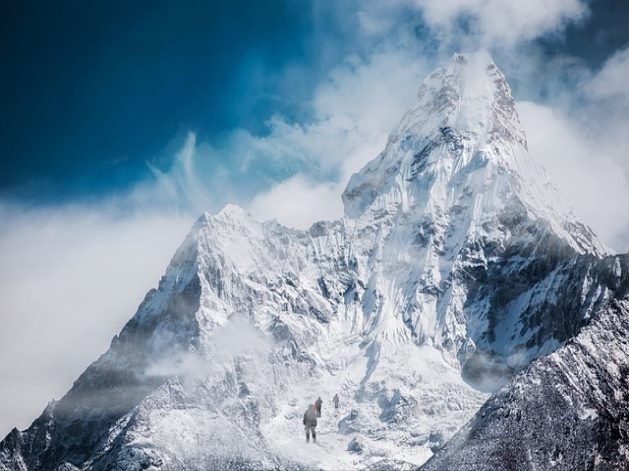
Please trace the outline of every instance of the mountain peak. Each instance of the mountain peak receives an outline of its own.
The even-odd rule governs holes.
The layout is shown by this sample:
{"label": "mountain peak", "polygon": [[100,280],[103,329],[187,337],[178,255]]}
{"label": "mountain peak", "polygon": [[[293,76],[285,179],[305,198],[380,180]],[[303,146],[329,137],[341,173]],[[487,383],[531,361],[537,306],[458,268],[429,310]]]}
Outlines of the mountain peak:
{"label": "mountain peak", "polygon": [[447,64],[438,68],[424,80],[418,91],[418,102],[402,122],[397,132],[417,132],[428,133],[442,127],[447,126],[463,134],[471,134],[485,142],[502,139],[527,147],[525,135],[521,128],[512,93],[505,76],[495,64],[487,51],[463,54],[455,53]]}
{"label": "mountain peak", "polygon": [[480,49],[476,51],[466,52],[455,52],[451,57],[450,62],[454,62],[456,61],[460,62],[475,63],[485,66],[495,64],[489,52],[483,49]]}
{"label": "mountain peak", "polygon": [[433,71],[422,83],[426,84],[437,78],[435,85],[439,86],[442,85],[444,76],[450,76],[457,77],[462,83],[471,80],[480,83],[484,82],[489,83],[493,82],[498,74],[504,81],[504,77],[499,70],[488,52],[481,50],[476,52],[466,53],[454,53],[448,62]]}
{"label": "mountain peak", "polygon": [[199,218],[195,226],[199,229],[210,227],[214,229],[221,228],[232,230],[240,230],[251,225],[253,222],[249,213],[241,207],[235,204],[228,204],[215,214],[213,214],[206,212]]}
{"label": "mountain peak", "polygon": [[477,50],[479,51],[462,53],[458,52],[452,55],[449,62],[444,65],[443,68],[455,69],[460,72],[470,69],[485,70],[489,70],[491,66],[496,67],[496,66],[490,54],[485,50]]}
{"label": "mountain peak", "polygon": [[507,80],[486,51],[467,54],[454,54],[448,63],[436,69],[422,82],[415,102],[391,133],[384,151],[351,178],[343,194],[345,216],[370,224],[386,215],[390,218],[412,214],[414,219],[439,221],[444,227],[466,221],[457,233],[470,241],[485,233],[484,227],[518,212],[525,214],[528,220],[542,222],[577,251],[601,254],[608,252],[585,225],[579,222],[572,211],[552,184],[547,173],[528,153],[526,140]]}
{"label": "mountain peak", "polygon": [[[358,217],[383,195],[389,207],[409,208],[417,194],[414,182],[423,187],[435,178],[435,171],[443,175],[437,180],[448,187],[459,171],[466,174],[473,170],[480,170],[489,161],[516,174],[531,173],[526,167],[530,165],[525,135],[521,127],[510,88],[504,75],[485,51],[463,54],[454,54],[448,63],[434,70],[421,84],[415,102],[391,133],[384,152],[351,178],[343,196],[347,216]],[[526,181],[527,175],[520,175]]]}

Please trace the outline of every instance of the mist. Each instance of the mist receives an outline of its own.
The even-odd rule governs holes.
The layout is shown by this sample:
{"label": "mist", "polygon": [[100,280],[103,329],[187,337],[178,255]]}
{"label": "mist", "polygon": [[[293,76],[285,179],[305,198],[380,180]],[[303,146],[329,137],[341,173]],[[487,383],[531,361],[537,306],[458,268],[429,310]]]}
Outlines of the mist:
{"label": "mist", "polygon": [[2,205],[0,209],[5,224],[0,228],[0,284],[2,288],[1,309],[3,316],[3,327],[0,331],[0,357],[11,360],[0,362],[1,387],[0,392],[0,434],[7,434],[12,427],[26,428],[51,399],[61,397],[88,365],[106,351],[112,338],[135,312],[147,291],[156,286],[172,255],[191,226],[192,220],[186,216],[153,212],[122,215],[108,207],[81,206],[28,209]]}

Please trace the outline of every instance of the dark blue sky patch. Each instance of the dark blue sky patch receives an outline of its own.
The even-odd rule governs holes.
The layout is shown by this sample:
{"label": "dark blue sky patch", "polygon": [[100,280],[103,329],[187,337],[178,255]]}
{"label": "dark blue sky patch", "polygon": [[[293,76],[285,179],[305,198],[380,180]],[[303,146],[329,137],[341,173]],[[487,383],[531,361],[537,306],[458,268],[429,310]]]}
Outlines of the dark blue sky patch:
{"label": "dark blue sky patch", "polygon": [[202,140],[238,126],[259,127],[271,111],[272,84],[264,83],[265,70],[279,70],[294,61],[305,61],[315,52],[307,40],[311,17],[299,2],[231,0],[227,2],[188,2],[182,9],[177,2],[121,2],[114,7],[113,2],[14,2],[3,7],[1,91],[4,99],[0,137],[2,163],[0,189],[10,192],[31,182],[57,193],[103,190],[128,184],[146,173],[145,162],[160,154],[172,139],[190,129],[196,130]]}
{"label": "dark blue sky patch", "polygon": [[598,69],[611,53],[627,45],[629,41],[629,2],[621,0],[594,0],[589,4],[593,14],[584,22],[569,25],[560,37],[554,37],[542,38],[537,41],[544,46],[549,55],[560,54],[568,54],[580,58],[593,68]]}
{"label": "dark blue sky patch", "polygon": [[[363,54],[366,47],[354,38],[356,16],[339,14],[334,4],[301,0],[246,0],[173,2],[146,0],[114,3],[110,1],[4,2],[0,12],[0,90],[2,95],[0,125],[0,196],[34,200],[63,200],[102,194],[129,187],[149,174],[147,162],[165,170],[190,130],[197,132],[197,142],[221,142],[232,129],[240,128],[264,135],[268,118],[276,113],[298,121],[308,120],[306,102],[313,88],[346,54]],[[568,54],[578,57],[597,68],[611,52],[627,43],[629,35],[626,25],[629,8],[626,2],[599,0],[592,3],[593,14],[589,20],[568,28],[566,40],[556,37],[539,40],[542,51],[550,56]],[[413,19],[411,26],[426,52],[438,45],[420,20]],[[269,168],[280,177],[292,170]],[[402,12],[406,22],[411,14]]]}

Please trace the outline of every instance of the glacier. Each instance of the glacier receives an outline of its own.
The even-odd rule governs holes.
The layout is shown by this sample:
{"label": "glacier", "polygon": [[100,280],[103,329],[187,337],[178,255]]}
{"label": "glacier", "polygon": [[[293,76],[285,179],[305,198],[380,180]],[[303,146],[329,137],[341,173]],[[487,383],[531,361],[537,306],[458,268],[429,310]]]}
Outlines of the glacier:
{"label": "glacier", "polygon": [[[239,206],[229,205],[217,214],[202,214],[176,253],[156,289],[149,292],[135,314],[112,341],[109,350],[87,368],[64,397],[51,403],[26,431],[13,430],[0,444],[0,471],[275,469],[415,469],[435,455],[428,468],[456,443],[463,442],[459,431],[532,367],[558,353],[625,291],[626,269],[616,267],[617,257],[576,217],[539,163],[531,158],[507,80],[486,52],[455,55],[422,82],[415,101],[391,133],[383,152],[351,178],[342,196],[346,215],[337,221],[319,221],[303,232],[273,222],[256,222]],[[305,408],[320,395],[324,401],[316,445],[306,445],[301,420]],[[331,399],[336,392],[340,398],[339,412],[332,411]]]}

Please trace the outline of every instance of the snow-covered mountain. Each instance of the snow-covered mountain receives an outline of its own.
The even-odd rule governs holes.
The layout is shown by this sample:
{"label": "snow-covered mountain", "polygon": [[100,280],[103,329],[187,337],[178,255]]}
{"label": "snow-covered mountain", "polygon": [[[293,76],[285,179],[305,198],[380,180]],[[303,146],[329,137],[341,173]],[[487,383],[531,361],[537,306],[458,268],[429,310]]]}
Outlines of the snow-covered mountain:
{"label": "snow-covered mountain", "polygon": [[[343,195],[345,217],[337,221],[315,223],[307,232],[290,229],[273,222],[258,223],[235,205],[199,219],[173,258],[157,289],[151,291],[107,351],[83,373],[62,400],[52,402],[26,432],[12,431],[0,445],[0,470],[293,469],[403,468],[420,465],[479,410],[488,395],[536,358],[553,352],[615,298],[623,272],[606,269],[608,251],[562,200],[542,168],[531,159],[507,81],[486,53],[455,55],[448,64],[432,73],[422,84],[416,101],[392,132],[383,153],[352,177]],[[318,446],[305,445],[301,420],[304,410],[318,395],[324,399]],[[329,402],[336,391],[342,403],[334,414]]]}

